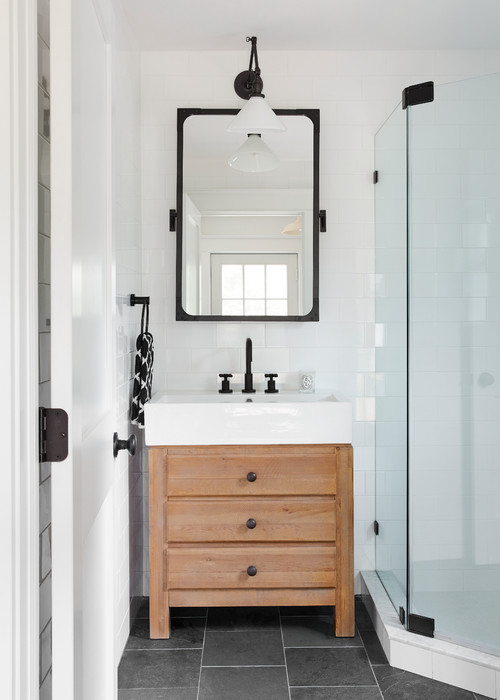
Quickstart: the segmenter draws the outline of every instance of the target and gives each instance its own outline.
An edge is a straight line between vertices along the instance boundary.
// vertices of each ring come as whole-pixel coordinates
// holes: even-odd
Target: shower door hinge
[[[400,622],[404,627],[405,621],[405,608],[401,606],[399,608],[399,614],[398,614]]]
[[[409,613],[408,618],[408,630],[414,633],[430,637],[434,637],[435,619],[423,616]]]
[[[402,96],[402,109],[404,110],[409,106],[415,106],[421,104],[432,102],[434,101],[434,83],[431,81],[409,86],[403,89]]]
[[[374,520],[373,527],[375,535],[379,535],[379,524],[377,520]]]
[[[49,408],[39,407],[39,462],[60,462],[65,460],[68,454],[68,415],[63,409],[57,408]]]
[[[377,184],[379,180],[379,174],[378,170],[374,170],[373,173],[373,184]]]

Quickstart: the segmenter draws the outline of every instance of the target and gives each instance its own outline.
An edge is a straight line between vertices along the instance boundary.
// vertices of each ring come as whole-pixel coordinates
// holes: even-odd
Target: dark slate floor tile
[[[316,615],[317,616],[289,617],[281,617],[283,637],[285,647],[307,647],[362,646],[361,639],[358,634],[352,638],[337,638],[334,634],[334,622],[333,615],[328,615],[324,616]]]
[[[177,688],[155,689],[120,689],[118,692],[118,700],[197,700],[198,688]]]
[[[285,667],[249,667],[245,668],[202,668],[199,700],[289,700],[289,694]]]
[[[381,694],[377,686],[371,687],[334,687],[312,688],[308,687],[304,688],[291,688],[291,700],[382,700]]]
[[[383,666],[374,666],[374,672],[385,700],[428,700],[474,700],[474,694],[465,690],[411,673],[387,665]]]
[[[124,652],[118,670],[118,688],[159,688],[182,687],[198,687],[202,650],[199,650],[169,650],[165,651],[153,650],[132,650]]]
[[[135,619],[143,618],[149,618],[149,597],[139,597],[133,601],[136,608]]]
[[[206,618],[175,618],[171,620],[171,635],[169,639],[150,639],[149,619],[137,619],[132,627],[126,647],[127,650],[134,649],[157,649],[202,648],[206,623]]]
[[[281,616],[304,616],[327,615],[334,615],[334,606],[280,606],[280,612]]]
[[[377,634],[375,631],[365,630],[360,632],[362,641],[368,655],[368,657],[371,663],[379,665],[388,664],[388,661]]]
[[[285,664],[281,634],[279,630],[249,630],[245,631],[207,631],[202,662],[203,666],[275,666]]]
[[[374,630],[373,624],[369,614],[364,604],[361,596],[355,596],[355,619],[356,625],[360,631],[365,630]]]
[[[374,676],[364,648],[360,647],[341,647],[339,648],[289,648],[285,650],[290,686],[368,686],[376,684]]]
[[[208,615],[207,630],[239,630],[262,629],[280,629],[280,624],[278,608],[274,607],[223,607],[219,608],[209,608]]]

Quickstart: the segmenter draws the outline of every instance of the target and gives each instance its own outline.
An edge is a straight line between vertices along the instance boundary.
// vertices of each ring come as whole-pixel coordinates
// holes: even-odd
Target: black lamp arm
[[[248,86],[251,90],[251,96],[256,95],[261,95],[263,87],[263,82],[261,76],[261,72],[258,61],[257,46],[257,37],[246,37],[247,42],[251,42],[252,46],[250,55],[250,59],[248,77]],[[252,66],[255,61],[255,66],[252,70]]]

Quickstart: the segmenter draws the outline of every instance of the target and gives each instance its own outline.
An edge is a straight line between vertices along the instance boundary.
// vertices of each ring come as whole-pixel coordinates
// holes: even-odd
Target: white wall
[[[113,163],[114,167],[113,190],[114,222],[113,227],[116,261],[116,295],[117,299],[115,322],[116,346],[116,394],[115,398],[117,430],[121,438],[127,438],[132,431],[129,418],[130,398],[133,381],[133,365],[135,350],[135,340],[140,330],[141,306],[129,307],[130,294],[140,295],[142,291],[140,211],[140,183],[139,96],[140,74],[138,53],[117,48],[114,53],[114,69],[113,78],[114,100]],[[116,462],[118,471],[115,510],[117,572],[116,649],[116,663],[118,663],[129,633],[131,597],[142,595],[142,538],[143,534],[142,479],[142,444],[140,435],[137,430],[138,448],[135,458],[122,452]]]
[[[125,439],[131,432],[129,417],[130,399],[133,377],[133,361],[136,337],[139,332],[141,307],[129,307],[130,294],[140,295],[142,291],[140,205],[140,71],[139,52],[135,50],[133,34],[117,0],[97,0],[96,9],[101,19],[106,41],[110,48],[112,117],[111,128],[112,207],[111,213],[116,302],[114,317],[115,349],[115,425],[120,437]],[[116,473],[113,494],[114,526],[116,535],[114,568],[117,573],[115,584],[115,660],[117,666],[129,634],[131,596],[142,594],[142,580],[137,581],[136,571],[144,567],[136,562],[142,558],[142,451],[140,436],[136,458],[131,458],[122,451],[115,462]]]
[[[237,107],[242,104],[233,91],[233,78],[248,64],[248,52],[143,52],[141,69],[142,217],[144,293],[151,295],[151,329],[155,338],[155,367],[154,390],[179,389],[215,389],[218,372],[242,372],[244,365],[244,340],[249,335],[254,343],[254,372],[279,371],[281,381],[291,386],[299,369],[315,369],[317,389],[330,388],[341,392],[353,402],[355,473],[355,569],[375,568],[372,523],[374,516],[374,387],[375,379],[374,320],[374,217],[372,176],[375,132],[397,104],[404,86],[428,80],[438,83],[500,70],[500,52],[271,52],[259,51],[266,96],[274,108],[312,107],[321,109],[320,166],[320,207],[328,211],[328,232],[320,235],[320,322],[307,324],[255,323],[175,323],[175,234],[168,231],[168,210],[176,206],[176,107]]]

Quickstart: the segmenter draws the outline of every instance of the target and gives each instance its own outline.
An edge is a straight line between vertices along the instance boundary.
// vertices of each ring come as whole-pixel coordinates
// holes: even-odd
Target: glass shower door
[[[410,561],[409,612],[435,619],[435,635],[498,653],[500,621],[500,75],[494,75],[435,87],[435,102],[408,108],[409,228],[408,370],[409,374],[409,551]]]
[[[399,105],[377,133],[375,143],[375,164],[378,180],[375,190],[376,228],[376,296],[375,300],[376,322],[376,510],[376,570],[397,611],[402,607],[406,611],[407,571],[407,431],[406,322],[407,314],[406,291],[406,244],[407,228],[406,205],[407,199],[406,148],[406,114]]]

